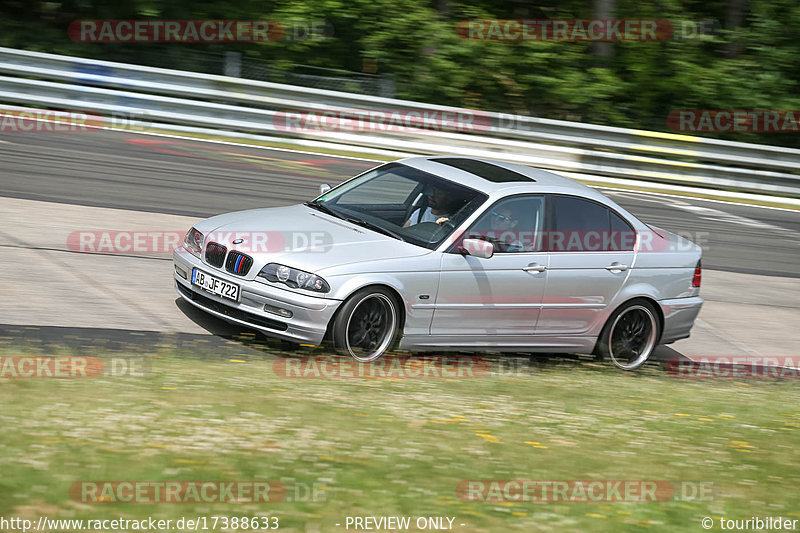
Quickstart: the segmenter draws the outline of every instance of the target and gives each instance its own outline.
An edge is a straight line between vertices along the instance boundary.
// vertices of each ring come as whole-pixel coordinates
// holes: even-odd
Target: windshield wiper
[[[382,233],[389,236],[402,241],[405,242],[406,239],[399,234],[386,228],[362,219],[351,217],[344,219],[350,222],[362,226],[377,232]]]
[[[337,218],[344,219],[345,217],[323,204],[318,202],[308,201],[303,204],[307,206],[313,208]]]
[[[328,207],[324,204],[317,202],[310,201],[303,204],[307,206],[318,210],[325,213],[358,225],[365,227],[392,237],[405,242],[405,239],[397,233],[383,227],[359,218],[351,217],[346,217]]]

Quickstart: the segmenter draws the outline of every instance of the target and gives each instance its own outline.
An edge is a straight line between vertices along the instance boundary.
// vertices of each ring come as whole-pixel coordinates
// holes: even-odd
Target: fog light
[[[292,318],[293,314],[290,310],[285,309],[276,307],[269,305],[265,305],[263,309],[267,312],[278,315],[285,318]]]
[[[175,270],[183,279],[187,279],[187,272],[177,266],[175,266]]]

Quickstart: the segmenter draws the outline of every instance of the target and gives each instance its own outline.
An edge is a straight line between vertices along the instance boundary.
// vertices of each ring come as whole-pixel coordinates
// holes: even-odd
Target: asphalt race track
[[[96,256],[82,257],[65,249],[63,235],[99,220],[103,229],[134,229],[140,225],[186,229],[192,220],[223,212],[296,203],[317,196],[320,183],[334,184],[376,164],[370,161],[121,132],[92,131],[88,132],[0,132],[0,206],[0,267],[4,272],[0,287],[18,290],[5,293],[0,324],[52,327],[115,328],[122,330],[181,331],[192,334],[220,333],[189,310],[176,307],[174,294],[163,290],[156,300],[148,300],[149,287],[145,279],[133,280],[130,295],[118,281],[140,265],[146,276],[157,277],[164,286],[171,287],[171,266],[168,257]],[[682,353],[730,349],[749,354],[766,352],[776,345],[757,342],[792,332],[800,317],[800,216],[797,212],[632,192],[605,191],[610,197],[648,223],[683,235],[703,246],[704,285],[702,294],[708,301],[693,333],[707,332],[704,339],[680,341],[672,347]],[[112,291],[116,300],[130,303],[131,316],[117,316],[90,296],[52,304],[52,293],[19,265],[24,254],[51,254],[53,268],[84,284],[99,284],[109,290],[95,290],[97,299]],[[793,339],[778,345],[783,352],[800,350],[798,341]],[[54,272],[40,272],[58,291],[63,288]],[[719,349],[715,343],[733,332],[741,337]],[[756,325],[768,318],[769,328]]]
[[[372,166],[374,162],[292,152],[262,149],[108,131],[74,132],[0,133],[0,196],[202,217],[235,210],[286,205],[299,202],[317,196],[320,183],[336,183]],[[800,214],[794,212],[634,193],[607,192],[616,201],[648,223],[692,238],[704,247],[705,268],[769,275],[800,276]]]

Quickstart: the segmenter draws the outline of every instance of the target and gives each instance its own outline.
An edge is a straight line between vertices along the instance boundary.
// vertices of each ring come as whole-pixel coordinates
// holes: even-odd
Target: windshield
[[[389,163],[365,173],[317,198],[311,205],[321,206],[331,214],[398,239],[431,249],[435,248],[487,199],[487,195],[456,183],[399,163]]]

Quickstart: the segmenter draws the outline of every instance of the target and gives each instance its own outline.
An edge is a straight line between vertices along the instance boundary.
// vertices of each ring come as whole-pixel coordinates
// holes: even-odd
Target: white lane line
[[[666,205],[696,214],[699,218],[724,223],[777,232],[789,239],[800,241],[796,232],[786,228],[750,218],[730,213],[717,209],[694,205],[675,197],[669,197],[658,199],[642,198],[641,195],[650,194],[657,194],[663,196],[657,193],[637,192],[615,192],[611,197],[622,196],[641,201]],[[650,222],[667,221],[669,217],[655,215],[647,217]],[[752,207],[762,207],[760,206],[748,206]],[[719,202],[729,204],[729,202]]]
[[[611,191],[616,195],[629,195],[638,199],[642,200],[638,195],[645,195],[661,197],[674,200],[679,199],[683,199],[691,201],[706,202],[744,207],[765,209],[798,213],[797,209],[760,205],[724,200],[720,200],[674,194],[661,193],[650,191],[639,191],[628,189],[624,189],[605,186],[597,186],[593,188],[603,191]]]
[[[720,210],[687,204],[688,205],[675,205],[676,208],[694,213],[700,218],[713,221],[753,228],[777,232],[782,234],[787,237],[794,239],[798,237],[795,232],[790,229],[745,217],[740,215],[731,214]]]
[[[682,197],[676,197],[655,193],[640,192],[628,190],[608,189],[604,187],[597,187],[609,196],[613,198],[622,197],[650,203],[655,203],[659,205],[688,205],[688,203],[681,200]],[[649,195],[654,197],[652,198],[646,197]]]

